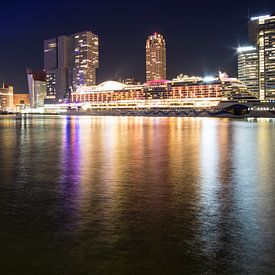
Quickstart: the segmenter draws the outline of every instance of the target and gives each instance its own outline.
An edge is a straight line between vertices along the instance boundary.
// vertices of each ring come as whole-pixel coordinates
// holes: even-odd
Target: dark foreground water
[[[0,117],[0,274],[124,274],[247,273],[254,274],[275,273],[275,120],[242,121],[223,119],[197,118],[90,117],[40,117],[25,118]]]

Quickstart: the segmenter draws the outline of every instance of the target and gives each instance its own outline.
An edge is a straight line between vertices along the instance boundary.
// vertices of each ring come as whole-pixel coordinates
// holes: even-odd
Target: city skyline
[[[205,3],[186,3],[184,13],[177,9],[177,4],[173,2],[166,6],[162,4],[156,5],[149,3],[145,8],[140,4],[131,8],[120,2],[115,4],[106,2],[102,4],[95,4],[95,12],[91,17],[89,11],[89,3],[85,7],[77,7],[72,10],[73,4],[69,1],[65,7],[62,0],[55,5],[49,0],[46,5],[27,10],[25,6],[20,7],[20,16],[15,17],[19,12],[13,14],[13,9],[10,4],[4,3],[5,12],[4,17],[9,16],[9,25],[1,31],[5,38],[1,46],[1,56],[0,76],[5,82],[14,84],[16,92],[24,92],[28,89],[25,73],[26,68],[38,69],[43,67],[43,58],[41,52],[44,40],[64,34],[70,34],[84,30],[91,29],[101,37],[100,50],[100,68],[98,72],[98,83],[108,79],[123,77],[134,77],[142,81],[146,80],[143,60],[145,56],[144,41],[148,35],[154,32],[159,32],[165,37],[168,45],[167,50],[167,57],[168,79],[182,73],[201,75],[207,75],[219,70],[226,71],[231,75],[237,76],[237,56],[234,50],[239,46],[247,43],[248,6],[250,15],[260,15],[274,12],[274,1],[245,1],[238,5],[231,5],[224,7],[217,1]],[[18,38],[22,43],[22,47],[17,47]],[[204,13],[207,5],[208,14]],[[162,20],[167,13],[166,20]],[[13,58],[17,62],[10,62]],[[17,28],[19,23],[22,28]],[[104,18],[108,17],[108,23]]]
[[[275,21],[275,0],[222,1],[218,0],[168,1],[83,0],[79,2],[68,0],[24,1],[2,1],[0,59],[0,243],[1,275],[79,275],[132,274],[136,275],[221,274],[275,274]]]

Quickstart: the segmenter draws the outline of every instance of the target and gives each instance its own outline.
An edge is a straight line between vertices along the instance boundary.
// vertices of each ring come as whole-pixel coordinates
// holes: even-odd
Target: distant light
[[[270,15],[265,15],[261,16],[253,17],[251,19],[252,21],[256,20],[265,19],[270,17]]]
[[[216,78],[212,76],[207,76],[203,78],[203,81],[206,82],[212,82],[216,80]]]
[[[246,46],[242,47],[239,47],[237,48],[237,52],[242,53],[242,52],[246,52],[256,50],[256,47],[252,46]]]

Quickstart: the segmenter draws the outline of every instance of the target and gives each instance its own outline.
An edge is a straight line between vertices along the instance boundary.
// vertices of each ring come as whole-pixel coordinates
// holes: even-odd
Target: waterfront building
[[[46,76],[45,71],[41,71],[35,72],[29,69],[27,69],[27,73],[29,92],[30,104],[31,108],[36,108],[45,106],[44,105],[44,98],[45,100],[47,94],[46,91]]]
[[[249,32],[250,40],[257,45],[258,55],[259,88],[259,96],[261,100],[268,99],[275,99],[275,14],[271,15],[250,18],[249,26]]]
[[[166,79],[166,43],[164,38],[161,34],[155,33],[154,34],[149,36],[146,42],[146,81],[148,81],[160,79]]]
[[[14,94],[13,90],[13,86],[8,85],[3,83],[1,88],[0,89],[0,111],[4,112],[8,111],[12,111],[13,109],[13,94]]]
[[[254,96],[259,97],[259,82],[258,61],[259,63],[258,55],[258,51],[256,47],[252,46],[247,46],[243,47],[239,47],[237,50],[238,58],[238,79],[247,86],[248,89]]]
[[[96,70],[99,66],[98,36],[90,31],[84,31],[68,36],[62,36],[44,41],[44,68],[46,72],[47,102],[61,102],[69,98],[70,91],[75,90],[80,86],[90,86],[96,84]]]
[[[30,107],[30,97],[29,93],[18,94],[14,93],[13,96],[13,110],[18,111],[18,112],[24,110],[29,109]]]

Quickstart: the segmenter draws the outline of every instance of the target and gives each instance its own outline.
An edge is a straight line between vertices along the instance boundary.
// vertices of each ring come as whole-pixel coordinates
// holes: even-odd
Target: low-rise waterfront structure
[[[8,112],[13,110],[13,86],[8,85],[4,83],[0,89],[0,112]]]
[[[30,97],[29,93],[22,93],[18,94],[14,93],[13,98],[13,110],[17,112],[19,112],[23,110],[30,109]]]

